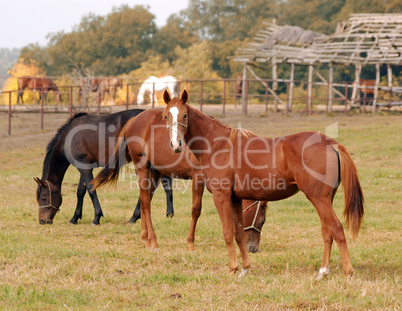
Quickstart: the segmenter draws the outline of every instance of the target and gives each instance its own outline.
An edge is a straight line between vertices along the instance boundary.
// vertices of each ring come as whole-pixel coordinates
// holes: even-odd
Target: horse
[[[108,162],[109,156],[113,150],[116,139],[120,131],[129,119],[143,112],[143,109],[134,109],[103,116],[99,116],[82,113],[77,114],[71,118],[62,126],[58,130],[56,134],[48,144],[43,166],[42,178],[34,178],[38,185],[36,194],[39,207],[39,224],[52,224],[54,218],[62,203],[61,186],[66,171],[70,164],[76,167],[80,173],[80,180],[77,189],[77,205],[70,223],[75,224],[82,218],[83,199],[87,191],[93,203],[95,214],[92,224],[98,225],[103,214],[96,192],[92,190],[93,169],[103,165]],[[173,207],[172,184],[171,178],[164,176],[162,181],[167,198],[167,216],[172,218],[174,214]],[[139,201],[132,217],[129,222],[134,222],[141,217]]]
[[[79,83],[80,92],[79,94],[84,96],[84,101],[86,101],[86,97],[89,92],[93,92],[94,93],[99,91],[101,95],[101,101],[103,101],[106,95],[106,94],[110,94],[114,101],[118,88],[123,88],[123,83],[121,78],[113,77],[108,77],[106,78],[89,78],[81,79]]]
[[[168,145],[169,136],[165,129],[164,121],[162,117],[162,110],[156,109],[150,109],[140,114],[128,122],[119,134],[120,138],[109,161],[93,180],[94,189],[106,185],[115,184],[118,180],[120,169],[127,161],[133,161],[138,177],[138,182],[140,189],[141,211],[141,237],[147,248],[157,249],[158,246],[152,224],[150,213],[150,206],[154,190],[158,185],[161,174],[174,178],[187,179],[192,179],[192,218],[187,238],[188,247],[190,251],[195,250],[194,241],[195,228],[199,217],[201,213],[204,185],[198,161],[192,152],[184,146],[184,152],[180,155],[172,153]],[[249,252],[258,252],[261,229],[265,221],[266,207],[266,202],[255,203],[255,200],[244,200],[243,205],[245,222],[247,225],[246,232]],[[151,167],[156,168],[152,172]]]
[[[170,139],[167,143],[175,154],[183,152],[184,143],[192,150],[202,168],[202,173],[206,186],[211,192],[222,223],[223,233],[230,259],[230,272],[236,272],[238,265],[233,237],[235,238],[241,253],[243,269],[239,277],[247,274],[250,267],[250,262],[244,238],[241,199],[251,199],[271,201],[286,199],[299,191],[303,192],[316,209],[321,220],[321,231],[324,244],[323,258],[317,279],[322,280],[329,272],[329,262],[332,244],[334,239],[339,248],[344,276],[349,276],[354,274],[343,228],[332,207],[333,199],[341,181],[345,198],[343,215],[353,238],[357,237],[364,214],[364,199],[355,164],[345,147],[329,137],[316,132],[303,132],[283,137],[271,138],[264,138],[245,130],[235,130],[204,114],[187,104],[188,94],[185,89],[179,98],[172,98],[166,90],[163,95],[166,106],[163,114]]]
[[[161,92],[167,89],[169,90],[171,94],[179,95],[179,91],[178,88],[179,84],[176,78],[172,76],[166,76],[159,78],[155,76],[151,76],[143,82],[138,93],[137,98],[137,104],[140,105],[144,103],[144,96],[146,92],[150,92],[151,103],[152,105],[157,104],[157,100],[154,92]]]
[[[23,77],[18,77],[18,91],[17,104],[19,104],[21,97],[21,101],[24,105],[23,96],[24,90],[27,88],[34,91],[38,91],[39,95],[39,99],[38,104],[41,99],[42,89],[45,102],[47,102],[47,95],[49,91],[53,91],[57,103],[60,104],[61,100],[61,96],[59,90],[57,86],[51,79],[47,78]],[[34,101],[35,103],[35,98]]]

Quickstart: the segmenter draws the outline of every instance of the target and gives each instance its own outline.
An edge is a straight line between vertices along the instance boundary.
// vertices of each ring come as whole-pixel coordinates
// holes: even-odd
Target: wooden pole
[[[355,106],[356,104],[357,99],[360,92],[359,83],[360,85],[360,79],[361,65],[355,65],[355,78],[353,86],[351,99],[352,101],[352,106]]]
[[[8,135],[11,135],[11,90],[9,93],[9,100],[8,115]]]
[[[289,86],[288,103],[287,112],[290,112],[291,110],[293,99],[294,81],[294,76],[295,64],[293,63],[291,63],[290,84]]]
[[[378,102],[379,85],[380,81],[380,65],[378,64],[376,64],[376,78],[375,87],[373,103],[372,109],[372,113],[375,114],[377,102]]]
[[[225,116],[225,112],[226,98],[226,81],[224,78],[223,83],[223,109],[222,113],[223,111],[223,116]]]
[[[272,68],[272,81],[273,79],[272,90],[274,91],[275,95],[277,95],[278,87],[278,82],[277,80],[278,78],[277,63],[274,62]],[[274,111],[277,112],[278,110],[278,101],[277,96],[274,96]]]
[[[42,87],[41,92],[41,130],[43,130],[43,117],[44,113],[43,108],[44,110],[44,91]]]
[[[245,89],[247,76],[246,63],[244,63],[243,66],[242,86],[242,94],[241,92],[242,100],[242,111],[244,114],[246,107],[246,94]]]
[[[307,106],[307,114],[312,114],[312,91],[313,69],[313,65],[311,64],[310,63],[309,68],[308,83]]]
[[[73,94],[73,88],[72,86],[68,87],[70,88],[69,97],[69,109],[70,119],[72,116],[72,110]]]
[[[329,65],[329,74],[328,91],[328,108],[329,112],[332,112],[333,110],[333,64],[332,61]]]
[[[389,95],[390,96],[389,101],[389,107],[391,106],[392,100],[392,92],[393,94],[392,89],[392,68],[390,64],[387,64],[387,73],[388,87],[390,88]]]

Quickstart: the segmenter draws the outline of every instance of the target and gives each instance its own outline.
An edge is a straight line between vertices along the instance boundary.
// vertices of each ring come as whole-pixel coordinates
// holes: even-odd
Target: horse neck
[[[192,150],[206,150],[210,147],[209,153],[196,152],[195,154],[198,160],[201,162],[203,157],[210,158],[214,151],[219,150],[228,146],[228,141],[232,131],[232,129],[195,109],[188,105],[188,128],[185,137],[186,143],[191,141],[189,148]],[[203,139],[194,139],[197,137],[201,137]]]
[[[66,171],[70,164],[65,156],[64,152],[62,152],[60,146],[59,142],[53,149],[48,151],[44,161],[43,167],[43,171],[42,180],[47,180],[53,184],[61,190],[61,184],[65,175]]]

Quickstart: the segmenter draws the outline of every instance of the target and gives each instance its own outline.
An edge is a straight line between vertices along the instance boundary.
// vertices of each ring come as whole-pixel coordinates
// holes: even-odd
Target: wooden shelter
[[[310,31],[305,31],[295,26],[279,26],[273,23],[264,22],[264,28],[257,33],[253,40],[237,50],[233,60],[238,62],[242,62],[244,66],[243,75],[245,81],[248,70],[255,78],[260,79],[248,65],[255,63],[272,63],[272,78],[274,82],[272,89],[261,80],[275,99],[275,106],[280,99],[276,93],[277,89],[277,63],[291,63],[289,98],[287,105],[291,107],[294,82],[294,68],[295,64],[305,65],[309,66],[308,90],[308,107],[311,107],[313,73],[315,64],[326,63],[330,66],[328,81],[316,71],[318,77],[329,85],[329,109],[332,110],[332,92],[339,92],[333,86],[333,66],[337,64],[353,64],[355,68],[355,79],[351,100],[353,105],[359,94],[359,87],[361,68],[365,65],[376,65],[376,80],[374,91],[373,113],[377,103],[380,78],[380,65],[386,64],[388,69],[388,88],[392,88],[392,65],[402,65],[402,14],[352,14],[346,22],[339,23],[334,34],[328,36]]]

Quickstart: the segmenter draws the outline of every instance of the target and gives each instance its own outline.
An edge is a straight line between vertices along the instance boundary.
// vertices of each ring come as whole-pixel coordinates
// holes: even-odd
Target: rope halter
[[[246,227],[243,229],[244,231],[248,230],[253,229],[258,232],[261,233],[261,230],[256,227],[255,228],[255,223],[258,215],[261,204],[261,201],[255,201],[254,203],[250,205],[246,208],[243,211],[243,213],[253,206],[257,204],[258,202],[258,205],[256,209],[255,215],[252,224],[250,226]]]
[[[171,123],[166,126],[167,130],[169,130],[172,126],[177,125],[183,126],[183,127],[187,128],[188,126],[189,125],[179,122],[173,122]]]
[[[49,191],[49,203],[48,205],[40,206],[39,205],[39,209],[42,209],[50,207],[56,210],[56,212],[60,211],[60,208],[56,207],[52,204],[52,195],[51,186],[53,186],[58,192],[61,195],[60,191],[52,184],[49,181],[45,180],[46,184],[47,183]]]

